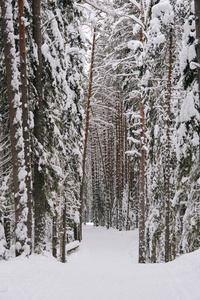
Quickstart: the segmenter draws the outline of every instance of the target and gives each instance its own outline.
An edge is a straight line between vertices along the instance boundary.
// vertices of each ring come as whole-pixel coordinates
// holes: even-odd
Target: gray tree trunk
[[[195,14],[196,32],[196,38],[198,42],[196,46],[197,57],[197,61],[199,65],[200,63],[200,2],[199,0],[195,0]],[[198,68],[198,75],[199,93],[199,115],[200,113],[200,68]],[[199,165],[200,163],[200,125],[199,127]]]
[[[170,133],[170,124],[171,104],[171,88],[172,82],[171,84],[172,68],[172,27],[170,30],[170,34],[169,55],[169,64],[168,83],[168,87],[167,108],[167,130],[166,134],[167,138],[166,151],[165,156],[166,154],[165,171],[165,262],[167,262],[170,260],[171,254],[170,256],[171,251],[170,242],[170,171],[171,173],[170,166],[170,153],[171,147],[170,138],[171,140]]]

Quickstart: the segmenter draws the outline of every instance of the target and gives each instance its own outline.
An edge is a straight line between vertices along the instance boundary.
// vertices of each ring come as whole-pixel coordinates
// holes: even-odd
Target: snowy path
[[[80,249],[76,252],[68,256],[68,263],[63,265],[50,256],[38,256],[32,255],[29,259],[19,257],[8,262],[0,261],[0,300],[106,300],[200,300],[200,250],[188,255],[185,255],[173,262],[166,264],[155,264],[141,265],[137,264],[138,250],[138,231],[124,232],[119,232],[113,229],[107,230],[103,228],[96,228],[88,226],[84,228],[83,236],[84,240],[81,244]]]

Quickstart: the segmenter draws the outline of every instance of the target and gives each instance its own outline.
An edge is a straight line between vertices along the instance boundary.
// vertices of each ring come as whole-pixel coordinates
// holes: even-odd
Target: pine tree
[[[43,58],[46,63],[43,71],[45,83],[43,87],[44,89],[44,136],[48,135],[48,139],[44,138],[44,148],[46,152],[46,159],[43,155],[43,163],[43,167],[46,171],[44,176],[45,182],[44,188],[45,192],[45,197],[48,204],[52,209],[52,193],[56,192],[61,200],[62,209],[66,212],[66,216],[62,214],[65,224],[64,232],[70,227],[74,229],[77,221],[77,213],[80,207],[79,197],[77,191],[80,187],[81,173],[82,124],[83,114],[81,106],[81,102],[83,99],[83,62],[84,58],[83,41],[83,34],[80,27],[81,14],[72,1],[62,2],[58,1],[57,7],[53,1],[45,9],[44,17],[48,16],[48,21],[44,22],[44,26],[48,28],[44,33],[44,43],[42,47]],[[49,182],[52,183],[49,189]],[[67,232],[64,238],[67,238]],[[55,39],[56,43],[52,43]],[[66,239],[63,244],[65,246]]]
[[[194,12],[191,5],[191,1],[185,1],[184,12],[182,7],[179,8],[185,18],[182,20],[183,26],[182,47],[180,61],[181,78],[178,87],[181,91],[179,95],[179,100],[178,107],[180,112],[177,116],[176,120],[177,124],[177,158],[178,162],[176,194],[174,198],[173,205],[176,211],[176,219],[175,228],[179,233],[180,239],[177,239],[177,251],[181,253],[184,252],[188,252],[198,248],[199,242],[199,219],[198,215],[199,199],[198,195],[199,187],[198,183],[199,173],[198,155],[199,151],[198,122],[199,115],[197,110],[199,101],[198,95],[197,70],[193,67],[196,61],[195,40],[195,19]]]
[[[82,180],[80,190],[80,235],[79,239],[81,242],[82,238],[82,224],[83,204],[83,194],[85,179],[86,167],[86,158],[87,150],[88,138],[89,126],[90,106],[90,102],[92,89],[93,79],[93,70],[95,51],[95,45],[96,31],[96,27],[94,27],[93,37],[92,46],[91,60],[90,71],[89,83],[88,94],[87,106],[86,115],[85,137],[84,144],[83,160],[82,165],[83,172],[82,175]]]
[[[25,179],[27,174],[24,162],[24,144],[23,133],[22,114],[19,87],[19,71],[17,67],[16,58],[17,57],[16,52],[14,34],[14,30],[12,14],[12,5],[10,1],[2,1],[1,6],[3,25],[3,35],[5,59],[7,86],[7,93],[9,108],[10,135],[11,145],[13,172],[14,195],[15,199],[15,227],[16,243],[15,245],[16,255],[21,255],[19,254],[25,250],[29,254],[29,250],[27,246],[27,229],[26,225],[28,212],[27,207],[27,191]]]
[[[42,73],[42,46],[41,23],[41,0],[32,2],[33,24],[33,39],[36,45],[37,53],[37,61],[34,72],[35,77],[34,80],[35,94],[34,117],[34,135],[37,145],[40,150],[44,145],[44,119],[43,115],[44,113],[43,106]],[[40,252],[44,246],[45,242],[45,206],[44,183],[44,176],[42,168],[40,166],[40,158],[35,154],[34,161],[34,196],[35,218],[35,233],[34,235],[35,243],[34,243],[36,251]]]
[[[24,1],[18,1],[19,19],[19,38],[20,60],[20,67],[21,87],[21,91],[22,113],[22,125],[23,129],[24,147],[24,152],[25,168],[26,174],[25,179],[27,198],[27,206],[28,210],[27,217],[27,233],[30,245],[31,245],[32,231],[32,198],[31,183],[32,185],[31,178],[31,165],[30,150],[29,115],[28,89],[27,88],[27,76],[26,53],[26,47],[25,28]]]
[[[151,19],[147,27],[147,39],[144,45],[143,74],[141,83],[142,95],[145,103],[147,130],[147,146],[148,150],[147,165],[147,182],[148,190],[146,191],[151,202],[146,201],[147,219],[147,223],[146,234],[147,256],[152,256],[152,260],[156,262],[156,248],[158,244],[162,244],[162,246],[165,250],[165,259],[168,260],[170,251],[170,232],[171,216],[170,201],[173,196],[173,192],[170,182],[173,175],[171,140],[172,112],[171,113],[172,70],[172,32],[171,28],[173,19],[173,11],[172,7],[168,1],[162,1],[152,6],[151,11]],[[164,210],[165,221],[161,212]],[[169,65],[165,69],[163,65]],[[163,243],[163,238],[165,241],[165,247]]]

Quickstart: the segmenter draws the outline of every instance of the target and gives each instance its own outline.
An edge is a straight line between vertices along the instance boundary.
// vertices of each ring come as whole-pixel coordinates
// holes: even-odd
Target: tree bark
[[[96,142],[93,134],[91,134],[91,165],[92,181],[92,185],[93,203],[93,218],[95,226],[98,226],[98,207],[97,194],[96,189],[97,191],[97,179],[96,172],[97,174],[96,165],[97,161],[96,163],[97,158],[96,153]]]
[[[119,158],[120,154],[120,141],[119,124],[119,104],[117,104],[116,107],[116,118],[115,122],[116,140],[116,146],[115,144],[116,150],[115,148],[116,156],[115,176],[116,178],[115,177],[116,184],[115,182],[116,190],[115,192],[116,196],[116,228],[119,229],[119,198],[120,180],[120,162]]]
[[[146,154],[145,147],[144,149],[145,143],[145,125],[144,112],[144,108],[142,98],[140,94],[140,117],[141,137],[141,145],[140,152],[141,156],[140,163],[140,194],[139,215],[139,263],[145,263],[146,258],[145,239],[145,172]],[[140,42],[144,43],[143,36],[143,31],[141,27],[140,32]]]
[[[9,248],[10,250],[11,242],[11,220],[10,211],[8,211],[7,207],[4,212],[4,228],[5,236],[8,250]]]
[[[15,222],[16,246],[16,256],[20,255],[24,250],[23,246],[27,243],[27,237],[25,233],[26,229],[27,215],[25,210],[26,208],[26,192],[23,181],[19,175],[22,170],[21,176],[24,170],[23,153],[24,149],[23,132],[21,123],[20,98],[18,82],[19,80],[18,75],[18,71],[15,59],[16,51],[15,47],[14,32],[12,16],[12,7],[11,0],[1,0],[2,21],[3,27],[3,39],[5,58],[7,88],[9,111],[10,130],[11,150],[12,155],[13,175],[14,196],[15,208]]]
[[[19,16],[19,38],[20,60],[20,73],[21,77],[22,109],[22,122],[24,142],[24,155],[26,172],[27,172],[25,179],[26,186],[27,192],[27,205],[28,209],[27,224],[27,233],[29,240],[31,246],[32,228],[32,203],[31,180],[31,172],[30,151],[30,147],[29,124],[29,108],[28,97],[27,84],[26,61],[26,45],[25,30],[24,7],[24,0],[18,0]]]
[[[123,192],[123,154],[123,120],[122,107],[122,103],[120,103],[119,106],[118,117],[119,115],[119,153],[118,151],[119,159],[119,174],[118,172],[119,179],[119,186],[118,190],[119,196],[119,230],[121,231],[123,227],[123,214],[122,210]]]
[[[199,65],[200,63],[200,4],[199,0],[195,0],[195,15],[196,33],[196,39],[198,42],[196,43],[197,61]],[[199,93],[199,116],[200,114],[200,67],[198,67],[198,75]],[[200,163],[200,124],[199,127],[199,160],[199,165]]]
[[[109,208],[110,212],[109,213],[110,219],[109,223],[111,228],[112,226],[112,209],[114,201],[114,174],[113,170],[114,162],[115,161],[113,155],[114,157],[112,150],[112,146],[111,146],[113,142],[111,129],[109,126],[108,131],[108,138],[107,143],[108,155],[107,172],[107,176],[109,192],[109,201],[110,199]]]
[[[170,124],[171,104],[171,86],[172,66],[172,27],[170,30],[170,34],[169,55],[169,64],[168,83],[168,87],[167,108],[167,130],[166,135],[167,139],[166,143],[166,156],[165,177],[165,195],[166,193],[165,202],[165,262],[168,262],[170,259],[170,224],[169,226],[170,220],[170,171],[170,150],[171,146],[170,139],[171,139],[170,134]]]
[[[60,252],[61,258],[61,262],[64,263],[66,262],[66,200],[65,198],[64,203],[63,212],[61,218],[62,218],[61,225],[60,246],[61,244]]]
[[[41,32],[41,5],[40,0],[35,0],[32,2],[33,14],[33,37],[37,46],[38,61],[34,75],[35,75],[35,82],[34,82],[36,90],[36,100],[34,114],[34,135],[39,146],[43,146],[43,108],[42,85],[42,58],[41,45],[42,41]],[[39,164],[39,157],[35,155],[34,160],[34,193],[35,215],[35,251],[40,252],[44,249],[45,223],[45,208],[44,185],[44,177],[43,173]]]

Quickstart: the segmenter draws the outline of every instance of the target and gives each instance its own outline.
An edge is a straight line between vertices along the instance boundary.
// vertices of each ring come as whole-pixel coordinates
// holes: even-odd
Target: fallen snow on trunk
[[[48,254],[44,255],[32,255],[28,258],[23,257],[19,257],[6,262],[0,260],[0,300],[68,300],[134,300],[200,300],[200,294],[199,282],[200,278],[200,250],[190,254],[184,255],[173,262],[165,264],[151,264],[141,265],[137,264],[138,250],[138,231],[120,232],[113,229],[107,230],[101,227],[85,226],[83,232],[83,241],[80,245],[78,250],[72,254],[67,256],[68,263],[64,264],[59,262]]]

